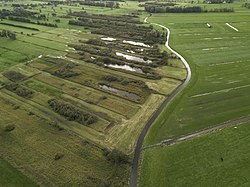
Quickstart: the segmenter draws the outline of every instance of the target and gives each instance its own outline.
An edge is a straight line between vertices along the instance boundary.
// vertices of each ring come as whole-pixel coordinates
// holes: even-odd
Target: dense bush
[[[250,9],[250,3],[245,3],[241,6],[249,9]]]
[[[20,84],[14,83],[10,83],[5,86],[7,90],[8,88],[8,90],[13,92],[15,93],[19,96],[26,98],[30,98],[32,97],[34,92],[24,87],[19,85]]]
[[[19,86],[15,91],[16,94],[22,97],[27,98],[31,98],[34,92],[26,88]]]
[[[4,30],[0,31],[0,37],[4,37],[9,38],[13,40],[16,40],[16,34],[14,32],[7,30]]]
[[[10,16],[8,17],[10,20],[22,22],[31,23],[31,20],[27,18],[20,17],[16,17]]]
[[[61,131],[65,129],[59,125],[58,124],[56,121],[53,121],[49,123],[50,125],[59,131]]]
[[[111,152],[106,155],[107,160],[108,160],[113,163],[116,164],[128,164],[132,161],[130,161],[130,157],[122,152],[118,150],[114,149]]]
[[[41,22],[37,21],[37,24],[40,25],[51,27],[58,27],[57,24],[50,23],[46,22]]]
[[[0,16],[4,17],[11,16],[23,17],[27,17],[32,16],[36,14],[35,12],[28,11],[21,7],[16,7],[18,8],[14,8],[14,10],[10,10],[4,9],[0,10]]]
[[[232,8],[214,8],[216,9],[204,10],[204,12],[234,12],[234,9]]]
[[[176,3],[172,2],[147,2],[143,4],[139,4],[140,7],[153,6],[163,6],[164,7],[169,6],[173,6],[178,5]]]
[[[173,7],[163,6],[147,5],[149,6],[145,6],[145,11],[152,13],[192,13],[209,12],[232,12],[235,10],[232,8],[218,8],[207,10],[208,9],[203,9],[199,6],[187,7]]]
[[[77,65],[73,64],[67,64],[65,65],[59,69],[53,72],[53,75],[63,78],[67,78],[77,76],[80,74],[76,72],[75,73],[72,69]]]
[[[100,14],[89,14],[85,11],[81,11],[77,12],[73,12],[68,15],[72,16],[85,18],[94,19],[101,19],[102,21],[107,20],[107,21],[124,22],[138,24],[140,24],[139,17],[135,15],[116,15],[116,16]]]
[[[203,1],[209,4],[216,4],[229,3],[233,3],[233,0],[205,0],[207,1]]]
[[[12,24],[10,23],[6,23],[0,22],[0,24],[10,26],[21,28],[28,29],[36,31],[39,31],[39,29],[25,26],[21,25]]]
[[[102,76],[102,79],[109,82],[118,81],[118,78],[116,76],[110,75],[106,75]]]
[[[54,159],[54,160],[58,160],[62,158],[63,158],[64,155],[61,153],[56,153]]]
[[[186,7],[173,7],[163,6],[147,5],[149,6],[145,6],[145,11],[152,13],[195,13],[202,12],[202,8],[200,6]]]
[[[162,45],[165,41],[166,34],[157,30],[154,30],[153,27],[148,27],[140,25],[139,19],[134,19],[134,17],[130,17],[126,16],[122,17],[99,15],[92,15],[88,14],[85,12],[75,12],[69,15],[80,17],[76,20],[70,20],[68,24],[81,26],[94,28],[95,29],[91,32],[95,34],[105,35],[127,39],[135,41],[143,41],[148,44],[162,43]],[[126,32],[123,31],[126,30]]]
[[[5,131],[8,132],[13,131],[15,129],[15,125],[13,124],[9,124],[5,126]]]
[[[50,99],[48,102],[50,107],[56,112],[65,117],[69,120],[72,121],[76,121],[81,124],[85,125],[89,125],[95,123],[97,120],[98,119],[94,116],[86,112],[84,112],[80,110],[72,105],[63,101],[58,100],[54,99]]]
[[[95,6],[103,7],[114,8],[119,8],[119,4],[118,2],[108,1],[91,1],[87,0],[89,1],[83,1],[78,4],[82,5]]]
[[[20,81],[26,78],[27,77],[19,72],[13,71],[9,71],[5,72],[2,74],[10,80],[16,82]]]

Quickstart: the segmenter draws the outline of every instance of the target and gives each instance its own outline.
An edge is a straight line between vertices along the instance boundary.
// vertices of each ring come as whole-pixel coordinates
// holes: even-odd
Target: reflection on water
[[[135,100],[139,100],[140,98],[141,97],[136,94],[132,93],[122,90],[121,90],[114,88],[104,85],[99,85],[101,89],[102,88],[104,90],[112,92],[117,94],[121,96],[124,96],[131,99]]]
[[[101,40],[108,41],[115,41],[117,39],[114,38],[108,37],[106,38],[101,38]]]
[[[152,61],[150,60],[146,60],[146,61],[142,58],[129,55],[118,52],[116,52],[117,57],[118,56],[121,56],[127,59],[128,60],[136,61],[139,62],[148,63],[152,63]]]
[[[133,45],[139,46],[146,47],[150,48],[152,46],[142,43],[143,42],[139,42],[129,41],[123,40],[123,43],[127,43]]]
[[[143,71],[139,68],[132,67],[128,65],[124,65],[112,64],[104,64],[105,66],[119,69],[123,69],[129,71],[141,73],[143,73]]]

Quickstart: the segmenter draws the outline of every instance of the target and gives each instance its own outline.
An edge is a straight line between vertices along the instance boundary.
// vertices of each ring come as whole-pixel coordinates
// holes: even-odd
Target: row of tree
[[[55,99],[50,99],[48,102],[49,105],[54,111],[68,119],[70,121],[75,121],[81,124],[85,125],[89,125],[94,123],[97,121],[97,117],[94,116],[86,112],[84,112],[80,110],[72,105],[63,101]]]
[[[139,18],[138,15],[133,14],[129,15],[118,15],[114,16],[110,15],[96,14],[89,14],[85,11],[80,11],[78,12],[69,12],[69,16],[73,16],[77,17],[93,19],[99,19],[109,21],[124,22],[129,23],[140,24]]]
[[[233,3],[234,0],[209,0],[205,1],[206,3],[211,4],[216,4],[229,3]]]
[[[152,5],[154,6],[148,5],[150,6],[145,6],[145,11],[152,13],[195,13],[202,12],[202,8],[200,6],[186,7],[176,7],[160,6],[156,6]]]
[[[32,30],[37,31],[39,31],[39,29],[35,28],[22,25],[18,25],[10,23],[8,23],[0,22],[0,24],[5,25],[16,27],[21,28]]]
[[[192,13],[209,12],[232,12],[235,10],[232,8],[217,8],[208,10],[206,9],[201,9],[203,8],[199,6],[187,7],[175,7],[153,6],[145,6],[145,11],[152,13]]]
[[[120,8],[119,4],[118,2],[108,1],[91,1],[87,0],[89,1],[85,1],[78,3],[81,5],[96,6],[101,7],[116,8]]]

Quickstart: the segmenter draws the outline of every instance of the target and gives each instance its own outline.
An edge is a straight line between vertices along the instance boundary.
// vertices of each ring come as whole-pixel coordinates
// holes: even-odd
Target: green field
[[[4,160],[0,158],[0,176],[1,174],[0,182],[1,186],[11,187],[15,186],[30,187],[36,186],[34,183],[20,172],[11,166],[9,163]]]
[[[144,152],[144,157],[141,176],[139,186],[209,186],[249,186],[250,182],[249,173],[250,172],[249,165],[249,154],[248,149],[250,140],[249,137],[250,128],[249,123],[237,126],[237,128],[232,127],[225,129],[174,145],[167,147],[159,147],[153,148]]]
[[[191,66],[192,72],[192,79],[188,86],[173,100],[156,121],[151,128],[145,140],[145,146],[153,145],[169,139],[173,139],[205,129],[215,126],[224,122],[235,120],[250,115],[250,107],[249,103],[250,99],[249,90],[250,92],[249,61],[250,57],[249,48],[250,29],[249,22],[250,11],[241,7],[241,3],[238,2],[228,5],[235,8],[235,13],[165,14],[156,14],[149,18],[149,21],[161,24],[170,28],[171,32],[170,45],[188,60]],[[244,151],[249,144],[247,134],[249,131],[248,124],[243,124],[239,128],[239,134],[234,128],[227,129],[189,141],[168,147],[162,147],[147,149],[143,152],[143,157],[140,181],[139,182],[140,186],[163,186],[167,184],[170,186],[249,186],[249,179],[247,173],[249,173],[249,161]],[[225,154],[230,158],[224,162],[220,162],[220,157]],[[227,26],[226,22],[239,30],[238,32]],[[212,28],[207,28],[206,22],[213,26]]]

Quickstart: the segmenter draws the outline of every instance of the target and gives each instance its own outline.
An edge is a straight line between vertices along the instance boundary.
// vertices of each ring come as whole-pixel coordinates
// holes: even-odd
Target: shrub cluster
[[[67,78],[76,76],[80,75],[79,73],[75,72],[72,70],[76,65],[74,64],[67,64],[65,65],[59,69],[53,72],[53,75],[63,78]]]
[[[101,7],[116,8],[120,8],[119,5],[119,3],[118,2],[108,1],[92,1],[86,0],[88,1],[83,1],[78,4],[82,5],[95,6]]]
[[[233,0],[205,0],[207,1],[203,1],[209,4],[216,4],[229,3],[233,3]]]
[[[16,40],[16,34],[14,32],[7,30],[4,30],[0,31],[0,37],[4,37],[9,38],[13,40]]]
[[[13,131],[15,129],[15,125],[13,124],[9,124],[5,126],[5,131],[8,132]]]
[[[20,81],[26,78],[27,77],[19,72],[13,71],[9,71],[5,72],[2,74],[10,80],[16,82]]]
[[[111,150],[113,151],[104,151],[104,156],[106,156],[106,159],[111,162],[115,164],[129,164],[131,163],[130,158],[129,156],[120,151],[116,149]]]
[[[162,6],[156,5],[158,6],[152,5],[147,5],[149,6],[145,6],[145,11],[152,13],[193,13],[202,12],[202,8],[200,6],[186,7],[174,7]]]
[[[68,119],[70,121],[75,121],[81,124],[85,125],[89,125],[95,123],[97,120],[98,119],[94,116],[86,112],[84,112],[78,109],[72,105],[63,101],[55,99],[50,99],[48,102],[49,105],[54,111]]]
[[[24,87],[19,85],[20,84],[13,83],[8,84],[6,85],[6,89],[15,93],[19,96],[26,98],[30,98],[32,97],[34,92]]]
[[[249,9],[250,9],[250,3],[245,3],[241,6]]]
[[[202,9],[202,7],[198,6],[188,7],[184,7],[178,6],[180,7],[176,7],[162,6],[148,5],[146,6],[145,7],[145,11],[152,13],[193,13],[210,12],[232,12],[235,10],[232,8],[217,8],[208,10],[206,9]]]
[[[0,24],[5,25],[16,27],[21,28],[32,30],[37,31],[39,31],[39,29],[25,26],[21,25],[12,24],[10,23],[6,23],[0,22]]]
[[[165,41],[166,34],[157,30],[154,30],[153,27],[148,27],[140,25],[137,24],[141,23],[138,19],[135,21],[134,17],[128,17],[125,21],[126,16],[124,16],[125,18],[115,18],[115,16],[107,16],[103,15],[93,16],[90,15],[85,12],[75,12],[69,15],[80,17],[76,20],[70,20],[68,24],[81,26],[94,28],[95,29],[91,32],[95,34],[106,35],[107,35],[115,37],[123,38],[135,41],[143,41],[148,44],[162,43],[162,45]],[[126,30],[126,32],[123,31]]]

